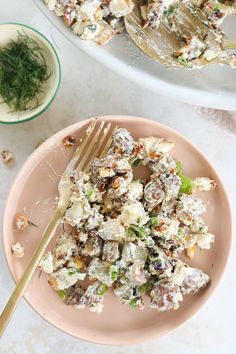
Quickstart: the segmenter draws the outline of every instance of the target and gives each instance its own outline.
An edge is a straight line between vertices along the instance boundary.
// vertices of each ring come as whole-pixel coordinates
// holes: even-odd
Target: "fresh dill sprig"
[[[0,95],[2,99],[2,103],[6,103],[12,111],[19,111],[19,112],[35,108],[39,105],[38,98],[38,94],[43,92],[42,85],[50,76],[51,74],[50,70],[43,55],[43,50],[37,42],[24,33],[18,32],[18,36],[16,40],[12,40],[4,46],[0,47]],[[32,99],[35,103],[33,108],[32,106]]]

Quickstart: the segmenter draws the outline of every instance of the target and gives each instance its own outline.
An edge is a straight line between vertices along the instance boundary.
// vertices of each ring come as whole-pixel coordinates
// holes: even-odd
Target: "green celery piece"
[[[182,175],[178,176],[181,178],[181,186],[180,191],[181,193],[190,194],[192,193],[194,184],[192,179],[186,176]]]
[[[190,194],[192,193],[194,185],[193,180],[189,177],[188,177],[183,174],[182,166],[180,162],[177,162],[176,165],[176,172],[179,177],[180,177],[181,181],[181,186],[180,191],[181,193]]]
[[[182,165],[178,160],[176,163],[176,174],[178,175],[183,174]]]

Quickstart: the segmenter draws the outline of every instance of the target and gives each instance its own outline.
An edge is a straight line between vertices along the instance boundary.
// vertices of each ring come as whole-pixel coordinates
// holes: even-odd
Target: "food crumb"
[[[68,136],[63,139],[63,143],[65,147],[72,147],[76,144],[76,140],[75,137],[74,137],[70,135]]]
[[[15,220],[15,224],[18,230],[23,231],[28,225],[33,226],[37,228],[38,228],[38,225],[37,225],[28,219],[29,218],[23,215],[18,215]]]
[[[190,259],[193,258],[195,251],[195,247],[193,246],[190,247],[186,249],[186,254]]]
[[[18,241],[17,243],[12,245],[11,247],[12,251],[14,257],[18,258],[22,258],[24,255],[24,248]]]
[[[6,164],[12,161],[13,160],[13,156],[11,152],[8,150],[2,150],[1,153],[1,157],[4,163]]]
[[[22,231],[29,225],[29,221],[27,217],[22,215],[18,216],[17,215],[15,223],[18,230]]]

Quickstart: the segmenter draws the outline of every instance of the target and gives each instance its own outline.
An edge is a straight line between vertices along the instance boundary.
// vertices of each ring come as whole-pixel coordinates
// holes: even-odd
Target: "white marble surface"
[[[39,140],[45,139],[55,132],[66,126],[90,116],[106,114],[127,114],[144,116],[164,123],[178,130],[197,144],[216,167],[230,193],[234,215],[236,208],[236,164],[235,160],[236,148],[235,140],[236,128],[236,113],[203,109],[174,101],[148,91],[124,79],[109,71],[72,46],[48,22],[37,10],[31,1],[20,1],[14,0],[10,3],[0,0],[0,21],[16,21],[31,25],[38,29],[50,38],[57,48],[61,60],[63,77],[60,92],[50,109],[42,116],[33,121],[15,126],[0,126],[0,149],[9,148],[14,154],[15,160],[11,167],[7,167],[0,163],[0,216],[2,221],[4,207],[8,192],[12,182],[24,161],[34,149]],[[111,347],[87,343],[71,337],[61,332],[43,320],[22,300],[9,326],[0,342],[0,354],[76,354],[80,353],[115,354],[179,354],[236,354],[235,340],[236,326],[235,294],[236,290],[235,272],[236,266],[236,249],[233,243],[232,255],[222,282],[216,292],[201,311],[186,324],[172,333],[155,341],[131,347]],[[2,309],[14,286],[6,264],[1,244],[0,255],[0,309]]]

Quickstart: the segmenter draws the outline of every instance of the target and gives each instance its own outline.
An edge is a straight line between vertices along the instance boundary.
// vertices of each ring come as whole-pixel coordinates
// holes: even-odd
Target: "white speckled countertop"
[[[156,94],[125,80],[94,61],[74,47],[40,14],[32,2],[12,0],[9,6],[6,1],[0,0],[1,9],[0,16],[0,22],[15,21],[31,25],[46,35],[55,44],[61,61],[63,74],[61,87],[59,94],[49,110],[42,116],[30,122],[13,126],[0,125],[0,149],[9,148],[15,156],[15,160],[11,167],[6,167],[0,162],[0,216],[2,221],[4,207],[8,192],[12,182],[24,161],[35,148],[38,142],[45,139],[57,131],[77,121],[90,116],[106,114],[125,114],[138,115],[157,120],[174,128],[182,133],[200,147],[217,169],[230,193],[233,212],[235,216],[236,204],[236,164],[235,160],[236,150],[236,113],[203,109],[174,101]],[[186,324],[172,333],[158,340],[141,345],[126,347],[111,347],[87,343],[71,337],[61,332],[43,320],[22,300],[9,326],[0,342],[0,354],[93,354],[179,354],[235,354],[236,313],[235,306],[236,280],[235,282],[236,256],[235,242],[233,244],[232,255],[222,282],[216,292],[200,312]],[[0,302],[0,309],[2,309],[14,286],[6,264],[1,244],[0,255],[0,287],[1,291]]]

